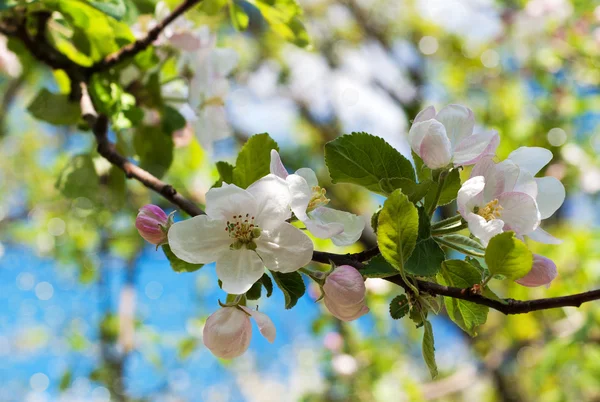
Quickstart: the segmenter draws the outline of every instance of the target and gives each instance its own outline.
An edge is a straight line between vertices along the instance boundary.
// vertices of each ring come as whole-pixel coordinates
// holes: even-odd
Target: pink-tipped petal
[[[532,197],[524,193],[508,192],[498,196],[499,205],[502,207],[501,214],[501,218],[510,228],[518,234],[525,235],[537,229],[541,221],[536,202]]]
[[[471,211],[472,212],[475,207],[483,204],[484,199],[483,197],[486,186],[485,178],[482,176],[475,176],[465,181],[459,190],[457,196],[457,206],[459,212],[465,219]]]
[[[451,144],[443,127],[432,125],[427,133],[421,142],[419,155],[427,167],[434,169],[442,168],[446,166],[451,162],[452,156]]]
[[[472,110],[461,105],[451,104],[441,109],[435,119],[443,124],[446,130],[447,136],[453,148],[465,138],[469,136],[473,133],[474,123],[474,116]]]
[[[279,153],[274,149],[271,152],[270,169],[270,173],[271,173],[281,178],[285,179],[288,175],[287,171],[281,160]]]
[[[413,121],[413,124],[416,123],[432,119],[434,119],[436,115],[436,111],[434,107],[435,106],[428,106],[428,107],[419,112]]]
[[[498,133],[494,130],[488,131],[466,137],[455,147],[453,161],[455,166],[462,166],[473,165],[483,158],[495,155],[496,150],[499,144],[500,139]]]
[[[265,314],[256,310],[253,310],[247,307],[243,306],[241,308],[252,316],[256,322],[260,332],[270,343],[274,342],[276,335],[276,329],[271,319]]]
[[[547,149],[539,147],[521,147],[510,153],[507,159],[509,159],[521,168],[526,170],[534,176],[546,165],[551,161],[553,157],[552,152]]]
[[[551,260],[543,256],[534,253],[533,258],[533,265],[531,270],[527,275],[515,281],[521,285],[528,287],[549,286],[552,281],[557,277],[557,268],[555,263]]]
[[[248,315],[242,311],[235,307],[224,307],[212,314],[206,321],[203,331],[203,343],[215,356],[226,359],[234,358],[239,356],[247,350],[252,336],[252,327]]]

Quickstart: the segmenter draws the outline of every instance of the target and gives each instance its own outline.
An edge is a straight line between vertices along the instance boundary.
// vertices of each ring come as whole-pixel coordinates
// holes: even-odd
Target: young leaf
[[[422,353],[431,375],[433,380],[438,374],[437,365],[435,360],[435,356],[434,337],[432,328],[431,324],[428,320],[424,320],[424,334],[422,344]]]
[[[459,327],[472,336],[476,336],[476,328],[486,322],[489,309],[487,306],[452,298],[446,297],[444,301],[448,315]],[[463,288],[469,288],[481,282],[481,272],[471,264],[461,260],[448,260],[443,262],[441,271],[437,276],[438,283],[448,286]]]
[[[173,154],[174,144],[171,136],[163,131],[160,127],[142,126],[135,130],[133,141],[134,149],[139,157],[141,167],[149,172],[159,178],[163,176],[168,170],[173,160]]]
[[[232,174],[234,184],[242,188],[246,188],[259,179],[270,173],[270,154],[272,149],[279,150],[277,144],[267,133],[261,134],[253,135],[242,148],[237,158],[235,167]]]
[[[515,232],[505,232],[493,237],[490,241],[486,250],[485,257],[485,261],[488,267],[489,271],[492,275],[504,275],[507,279],[514,280],[518,279],[524,276],[531,270],[533,263],[533,256],[531,252],[523,242],[515,237]]]
[[[476,240],[470,238],[463,235],[457,234],[448,235],[441,237],[445,240],[454,244],[465,247],[465,248],[470,249],[477,251],[483,251],[485,248]]]
[[[125,4],[123,0],[112,0],[92,1],[88,0],[90,5],[117,20],[121,20],[124,16],[127,10]]]
[[[378,255],[375,257],[371,258],[365,266],[359,271],[363,276],[369,278],[383,278],[399,274],[398,271],[389,263],[385,259],[382,255]]]
[[[385,180],[395,179],[396,184],[398,179],[404,178],[415,182],[415,175],[414,170],[410,162],[395,149],[381,138],[365,133],[353,133],[349,135],[344,135],[330,142],[325,145],[325,160],[333,183],[350,183],[359,185],[379,194],[387,195],[391,187],[387,187]],[[384,179],[384,190],[381,184]]]
[[[433,238],[430,237],[420,241],[418,241],[410,257],[406,262],[405,267],[406,272],[414,275],[425,276],[434,276],[440,269],[440,267],[445,258],[444,252]]]
[[[229,11],[231,19],[232,24],[236,30],[241,31],[245,30],[248,26],[249,21],[249,17],[246,13],[243,7],[234,0],[230,0],[230,7]]]
[[[179,273],[184,272],[193,272],[203,267],[203,264],[192,264],[182,260],[177,257],[171,250],[169,244],[162,245],[162,249],[165,255],[169,261],[172,269],[174,271]]]
[[[85,197],[93,202],[97,201],[99,193],[99,179],[91,156],[87,154],[81,154],[73,157],[61,172],[55,186],[62,194],[68,198],[75,199],[79,197]]]
[[[417,209],[400,190],[395,190],[385,202],[384,206],[379,215],[377,238],[380,250],[383,257],[399,271],[403,272],[405,263],[412,253],[416,245],[419,227],[419,219]]]
[[[36,118],[54,125],[71,125],[79,122],[81,115],[80,107],[78,102],[72,102],[67,94],[54,94],[44,88],[35,97],[28,107],[28,111]]]
[[[305,292],[305,285],[302,276],[298,272],[282,273],[271,271],[271,272],[276,283],[283,293],[285,298],[285,308],[290,309],[295,306],[298,300]]]
[[[267,293],[266,296],[269,297],[272,295],[273,288],[273,284],[271,278],[265,272],[259,281],[261,282],[265,289]]]
[[[390,316],[394,319],[399,319],[405,316],[409,312],[410,308],[408,300],[406,295],[400,295],[393,298],[391,302],[389,308]]]
[[[302,9],[295,0],[249,0],[247,1],[257,7],[273,31],[287,40],[299,47],[307,47],[310,43],[310,39],[306,30],[303,24],[299,18],[302,14]]]
[[[213,187],[221,187],[224,182],[229,184],[233,183],[233,174],[234,166],[224,161],[216,161],[216,167],[219,174],[219,178]]]

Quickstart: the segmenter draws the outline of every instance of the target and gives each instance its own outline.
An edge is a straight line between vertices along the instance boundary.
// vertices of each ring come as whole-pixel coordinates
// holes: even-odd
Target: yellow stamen
[[[494,199],[478,210],[476,213],[488,221],[495,219],[501,218],[501,212],[503,209],[503,207],[499,205],[498,199]]]
[[[313,193],[310,201],[307,208],[307,212],[315,209],[318,207],[323,206],[328,204],[330,200],[325,196],[327,190],[318,186],[315,186],[311,188]]]

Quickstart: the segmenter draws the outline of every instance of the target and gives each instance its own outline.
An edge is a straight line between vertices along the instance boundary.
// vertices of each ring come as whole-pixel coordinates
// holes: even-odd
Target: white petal
[[[288,172],[282,162],[279,153],[274,149],[272,149],[271,152],[270,169],[270,173],[284,179],[288,176]]]
[[[527,234],[530,239],[540,243],[549,244],[555,244],[557,245],[562,243],[562,241],[544,230],[540,227],[532,232]]]
[[[452,149],[465,138],[473,133],[474,123],[474,118],[472,110],[461,105],[451,104],[441,109],[435,118],[444,125],[449,140],[452,145]]]
[[[538,187],[534,178],[532,174],[528,171],[524,169],[519,168],[519,172],[516,181],[513,186],[512,190],[508,190],[507,185],[505,185],[505,191],[509,192],[509,191],[525,193],[535,199],[538,195]]]
[[[445,131],[438,126],[432,125],[427,133],[421,142],[419,155],[427,166],[432,169],[438,169],[446,166],[451,162],[452,154],[451,144],[447,136]]]
[[[191,52],[196,50],[200,47],[201,43],[199,39],[194,34],[187,32],[177,32],[169,37],[169,41],[177,48],[186,51]]]
[[[332,238],[333,236],[341,234],[344,230],[343,224],[339,223],[322,223],[317,220],[314,220],[309,217],[302,221],[305,225],[308,231],[314,236],[318,238],[327,239]]]
[[[434,119],[436,114],[436,109],[432,106],[428,106],[428,107],[419,112],[413,121],[413,123],[421,122],[427,120]]]
[[[553,156],[551,151],[547,149],[539,147],[521,147],[510,153],[507,159],[511,160],[521,168],[526,170],[534,176],[546,165],[552,160]]]
[[[473,168],[471,174],[471,178],[478,176],[484,176],[485,187],[482,200],[482,201],[487,202],[491,201],[499,194],[504,193],[505,174],[502,173],[500,164],[496,164],[491,157],[484,157],[477,162]]]
[[[244,353],[248,348],[252,334],[252,327],[248,316],[242,311],[235,307],[224,307],[209,316],[205,324],[203,331],[203,342],[208,349],[217,357],[228,359],[237,357]]]
[[[498,134],[494,129],[489,131],[469,136],[464,139],[455,147],[453,161],[456,166],[463,166],[475,164],[480,159],[487,156],[493,156],[499,144],[500,139]]]
[[[306,181],[309,187],[315,187],[319,185],[317,177],[315,173],[312,169],[308,168],[300,168],[294,173],[304,178]]]
[[[196,119],[193,123],[194,131],[199,142],[205,150],[211,150],[213,143],[219,140],[230,137],[232,135],[232,131],[227,119],[225,108],[220,105],[205,105],[200,111]]]
[[[229,250],[221,255],[216,263],[216,272],[218,277],[222,282],[222,289],[226,292],[232,294],[242,294],[249,290],[255,282],[259,280],[264,273],[264,265],[255,251],[243,248],[238,250]]]
[[[299,229],[285,222],[280,225],[280,226],[262,234],[256,241],[257,247],[257,252],[262,259],[267,268],[274,271],[286,273],[293,272],[306,265],[312,260],[313,244],[309,237]]]
[[[565,199],[565,189],[563,184],[557,179],[548,175],[547,177],[538,178],[534,179],[537,184],[538,192],[536,200],[538,204],[539,212],[540,210],[541,219],[545,219],[554,214],[563,203]]]
[[[309,219],[306,212],[309,203],[312,197],[312,190],[304,178],[296,174],[287,176],[286,181],[288,184],[291,198],[290,205],[292,211],[300,221],[304,221]]]
[[[270,343],[274,342],[276,335],[276,329],[271,319],[265,314],[256,310],[253,310],[244,306],[240,307],[250,314],[254,318],[256,322],[260,332]]]
[[[204,264],[216,261],[222,254],[228,250],[231,243],[228,233],[225,230],[225,222],[218,220],[213,220],[205,215],[190,218],[176,223],[171,226],[168,232],[168,239],[170,248],[177,257],[189,263],[200,263]]]
[[[466,218],[470,232],[481,241],[486,248],[490,240],[494,236],[503,232],[504,222],[498,219],[487,221],[482,217],[474,213],[470,213]]]
[[[363,218],[348,212],[336,210],[331,208],[319,207],[309,213],[311,220],[323,225],[335,225],[334,227],[341,224],[342,226],[342,231],[329,236],[335,245],[340,246],[350,245],[356,242],[361,236],[365,226],[365,222]],[[307,226],[307,227],[315,237],[321,237],[314,233],[312,229]]]
[[[437,130],[442,132],[446,132],[442,124],[436,120],[432,119],[430,120],[421,121],[413,123],[409,131],[408,140],[412,150],[418,155],[420,156],[420,150],[423,139],[427,133],[431,130]]]
[[[239,57],[235,50],[228,48],[215,48],[213,51],[214,65],[219,76],[224,77],[230,74],[232,70],[237,66]]]
[[[225,221],[231,220],[235,216],[240,215],[244,216],[248,214],[256,217],[259,211],[256,199],[251,193],[235,185],[223,183],[222,187],[210,189],[206,195],[206,213],[210,218]]]
[[[501,217],[504,222],[508,226],[507,230],[511,230],[520,235],[525,235],[535,230],[540,225],[540,217],[536,202],[532,197],[523,193],[510,192],[501,194],[498,198],[499,204],[502,208]]]
[[[523,277],[515,281],[516,282],[524,286],[531,287],[536,287],[544,285],[549,286],[551,282],[555,279],[558,274],[556,264],[551,260],[543,256],[534,253],[533,258],[533,266],[529,273]]]
[[[474,207],[479,206],[483,203],[483,193],[486,186],[485,180],[483,176],[475,176],[464,182],[458,192],[457,197],[457,205],[459,213],[466,218],[469,213],[473,211]]]
[[[255,197],[258,206],[258,210],[256,216],[256,224],[263,229],[269,229],[278,225],[291,217],[290,203],[291,201],[290,191],[286,180],[280,178],[272,174],[268,174],[248,187],[247,191]]]

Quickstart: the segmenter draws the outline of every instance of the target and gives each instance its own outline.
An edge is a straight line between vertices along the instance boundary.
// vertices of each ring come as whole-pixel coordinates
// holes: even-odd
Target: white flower
[[[409,132],[408,139],[412,149],[423,161],[431,169],[443,168],[452,163],[456,166],[472,165],[484,156],[493,155],[499,143],[498,133],[492,130],[474,134],[474,117],[471,109],[458,105],[449,105],[441,109],[437,115],[434,107],[430,106],[423,110],[417,115]]]
[[[7,44],[7,37],[0,35],[0,71],[1,71],[14,78],[20,75],[22,70],[21,64],[16,54],[9,50]]]
[[[497,169],[497,165],[492,160],[488,158],[479,162],[473,170],[471,178],[463,183],[458,193],[457,198],[458,211],[468,223],[468,227],[472,234],[481,240],[482,244],[486,246],[492,237],[506,230],[512,230],[518,235],[525,235],[534,231],[539,225],[541,218],[535,198],[536,185],[533,179],[524,180],[516,185],[520,169],[510,170]]]
[[[263,275],[265,266],[272,271],[287,273],[295,271],[309,263],[312,257],[313,245],[309,237],[300,230],[285,221],[292,216],[289,209],[290,194],[285,181],[273,175],[268,175],[254,183],[246,190],[240,188],[234,185],[226,184],[219,188],[213,188],[206,195],[206,215],[198,216],[173,224],[168,233],[169,246],[178,258],[191,263],[210,263],[216,261],[216,270],[224,291],[234,294],[243,294]]]
[[[325,189],[319,188],[317,177],[313,170],[306,168],[299,169],[293,174],[288,174],[276,150],[271,150],[271,173],[285,180],[288,184],[291,195],[291,209],[297,217],[316,238],[330,238],[335,245],[342,246],[353,244],[360,238],[365,225],[364,219],[351,213],[324,207],[329,201],[325,196]]]
[[[243,306],[238,307],[224,307],[212,314],[207,320],[203,330],[203,342],[208,349],[217,357],[228,359],[238,357],[246,351],[249,345],[252,334],[252,329],[249,317],[254,318],[257,323],[260,333],[272,344],[276,335],[276,330],[274,324],[268,316],[262,313]]]

